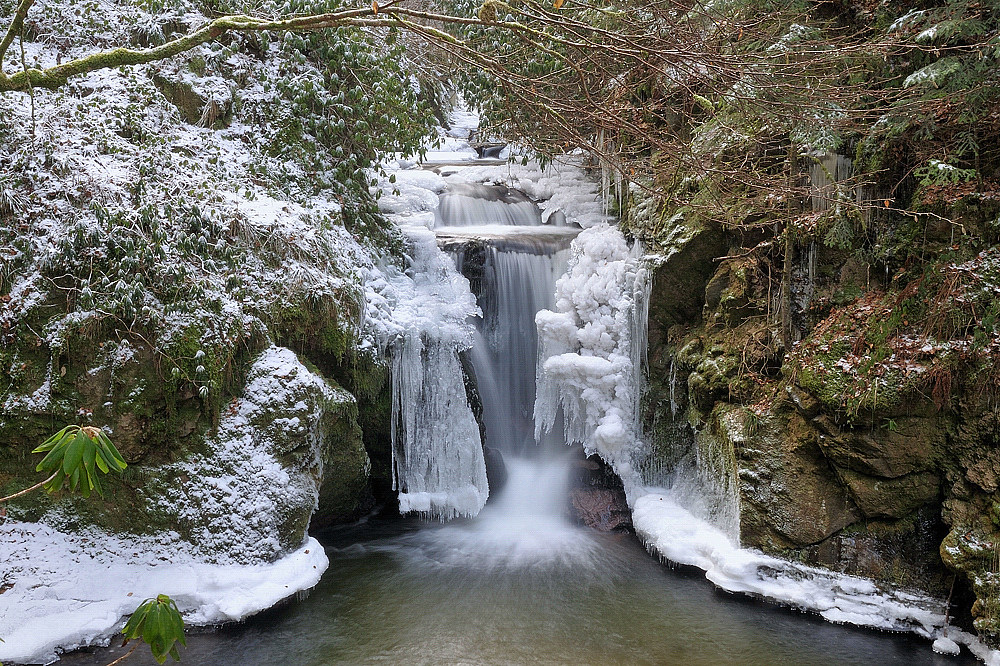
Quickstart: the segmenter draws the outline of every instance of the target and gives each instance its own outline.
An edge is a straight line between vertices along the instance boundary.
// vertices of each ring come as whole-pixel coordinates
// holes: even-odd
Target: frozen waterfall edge
[[[933,597],[883,588],[871,580],[788,561],[739,546],[730,532],[683,506],[697,479],[674,479],[668,489],[647,485],[664,481],[644,473],[644,452],[640,414],[650,277],[638,243],[631,248],[616,227],[602,225],[583,231],[575,242],[567,273],[557,282],[556,307],[536,316],[539,333],[538,388],[535,410],[538,431],[551,430],[562,413],[568,442],[579,442],[610,464],[625,486],[637,535],[651,553],[664,561],[703,569],[708,580],[723,590],[765,599],[820,615],[827,621],[901,632],[911,632],[928,639],[961,643],[985,663],[1000,666],[1000,652],[991,650],[976,636],[947,625],[943,602]],[[738,505],[729,508],[738,522]]]
[[[399,272],[390,280],[394,302],[393,313],[398,328],[388,333],[382,343],[391,356],[392,400],[392,464],[394,489],[398,491],[400,513],[417,513],[426,518],[443,520],[477,515],[485,504],[489,494],[484,453],[478,425],[468,402],[460,353],[472,348],[474,328],[468,319],[479,312],[467,280],[456,271],[451,261],[437,246],[433,233],[424,228],[404,227],[410,246],[409,275]]]

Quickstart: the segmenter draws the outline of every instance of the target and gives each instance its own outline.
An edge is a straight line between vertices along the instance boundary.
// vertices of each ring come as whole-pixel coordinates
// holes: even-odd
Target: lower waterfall
[[[575,443],[604,459],[624,482],[637,535],[651,553],[671,562],[702,568],[715,586],[817,613],[828,620],[939,637],[945,621],[940,600],[881,589],[869,581],[772,557],[738,546],[739,494],[731,480],[736,464],[730,452],[706,443],[666,465],[643,440],[639,416],[651,275],[641,245],[628,243],[619,230],[598,216],[569,217],[569,226],[539,224],[536,209],[513,191],[495,192],[474,182],[504,183],[503,171],[510,171],[510,182],[530,193],[542,191],[530,166],[522,176],[511,166],[449,166],[434,183],[442,205],[413,216],[451,257],[458,291],[445,301],[470,303],[460,348],[467,349],[482,406],[483,447],[500,451],[509,473],[505,488],[490,488],[491,499],[475,519],[408,532],[373,550],[388,553],[427,575],[458,576],[464,594],[472,594],[489,580],[508,586],[557,584],[535,572],[592,573],[601,581],[609,570],[622,571],[600,536],[571,524],[565,515],[568,478]],[[397,171],[397,183],[420,185],[433,180],[425,172]],[[541,201],[542,220],[563,220],[549,202]],[[671,386],[675,417],[684,418],[676,393],[684,387]],[[948,636],[974,645],[953,628]],[[568,210],[591,210],[580,204]],[[558,174],[548,182],[564,182]],[[769,657],[755,663],[776,663]],[[448,392],[459,394],[453,382]]]

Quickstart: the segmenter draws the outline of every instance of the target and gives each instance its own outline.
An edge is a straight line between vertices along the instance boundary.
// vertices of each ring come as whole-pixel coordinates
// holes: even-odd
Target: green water
[[[525,547],[513,558],[498,550],[496,542],[481,543],[484,531],[479,523],[431,525],[405,520],[374,521],[317,535],[326,546],[332,564],[310,597],[213,633],[191,635],[182,656],[184,664],[300,665],[353,664],[723,664],[972,664],[973,658],[953,659],[932,654],[928,640],[833,625],[811,616],[720,592],[696,573],[673,570],[653,560],[633,537],[599,534],[558,525],[542,534],[520,533],[530,543],[558,542],[552,553]],[[96,653],[71,655],[67,664],[105,664],[124,650],[101,650]],[[154,664],[147,652],[131,657],[125,664]]]

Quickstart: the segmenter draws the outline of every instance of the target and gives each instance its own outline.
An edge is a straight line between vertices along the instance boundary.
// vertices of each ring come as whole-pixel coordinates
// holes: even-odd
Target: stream
[[[578,230],[541,225],[537,209],[523,195],[502,188],[466,185],[442,196],[442,217],[433,231],[460,271],[472,276],[483,317],[476,321],[475,345],[470,356],[482,400],[487,446],[499,451],[505,461],[507,482],[475,518],[458,518],[446,523],[378,516],[316,534],[329,555],[330,568],[309,596],[214,632],[191,633],[181,659],[188,664],[294,665],[359,664],[834,664],[977,664],[967,652],[958,658],[934,655],[929,642],[916,637],[836,625],[807,614],[718,590],[698,571],[665,566],[649,555],[633,534],[596,532],[573,524],[565,514],[571,466],[581,456],[578,447],[566,447],[560,430],[536,440],[533,414],[537,349],[534,313],[553,306],[554,282],[565,269],[569,243]],[[74,666],[105,664],[126,651],[111,647],[67,655],[63,663]],[[126,664],[155,664],[144,646]],[[412,502],[439,503],[438,495],[422,490]],[[409,483],[424,482],[411,474]]]
[[[378,519],[318,534],[331,560],[330,569],[308,599],[258,615],[244,623],[190,636],[181,663],[202,665],[453,664],[794,664],[978,664],[967,653],[960,658],[936,656],[924,639],[830,624],[816,617],[718,591],[700,573],[668,568],[650,557],[634,537],[596,533],[564,523],[549,531],[524,531],[510,550],[498,550],[499,541],[481,540],[492,504],[479,519],[440,525],[409,519]],[[62,663],[75,666],[106,664],[125,650],[115,649],[69,655]],[[155,664],[145,646],[125,664]],[[557,556],[547,547],[560,543]]]

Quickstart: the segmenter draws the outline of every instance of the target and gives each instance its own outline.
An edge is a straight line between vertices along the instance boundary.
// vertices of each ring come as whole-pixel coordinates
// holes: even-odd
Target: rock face
[[[316,505],[335,515],[356,500],[367,479],[369,465],[351,409],[356,401],[349,393],[330,384],[309,369],[287,348],[271,347],[263,351],[251,364],[243,395],[235,399],[223,413],[217,432],[206,441],[206,451],[157,470],[156,478],[143,489],[146,500],[178,526],[178,530],[215,560],[231,559],[242,563],[273,559],[301,545]]]
[[[899,320],[899,338],[876,338],[870,333],[910,304],[904,300],[924,283],[885,296],[873,291],[837,310],[828,306],[847,286],[859,293],[856,261],[828,251],[798,250],[795,261],[813,261],[814,282],[792,287],[793,338],[802,339],[785,351],[759,265],[732,249],[733,261],[716,262],[708,272],[692,238],[713,252],[743,240],[699,227],[662,233],[668,238],[656,270],[650,311],[649,386],[643,408],[651,469],[662,475],[698,459],[706,494],[714,496],[717,523],[731,522],[743,546],[946,598],[955,572],[959,574],[951,615],[973,617],[976,629],[995,638],[1000,635],[1000,524],[1000,461],[995,387],[981,385],[994,366],[987,353],[961,367],[939,362],[954,347],[969,343],[929,340],[913,351],[917,332]],[[989,251],[959,268],[960,275],[945,284],[975,301],[975,286],[994,273]],[[946,278],[953,268],[943,264],[939,269]],[[687,253],[700,256],[695,270]]]
[[[177,533],[208,561],[249,563],[272,560],[302,545],[315,511],[318,523],[352,519],[371,506],[370,465],[357,420],[357,403],[354,396],[306,365],[289,348],[267,346],[250,359],[241,377],[238,395],[216,408],[196,395],[178,396],[160,424],[156,419],[163,383],[152,384],[146,352],[119,344],[111,364],[99,364],[96,371],[80,371],[80,364],[94,361],[89,347],[82,345],[60,358],[70,379],[64,395],[51,390],[46,403],[12,395],[4,402],[4,423],[38,423],[39,438],[60,395],[77,403],[100,405],[121,391],[133,399],[117,404],[107,430],[131,465],[122,478],[109,477],[109,497],[106,501],[37,493],[8,506],[12,518],[42,521],[66,530],[93,524],[114,532],[142,534]],[[29,438],[20,454],[8,447],[3,459],[4,488],[25,486],[33,460],[22,455],[34,444]],[[211,357],[203,353],[199,359],[208,366]]]

